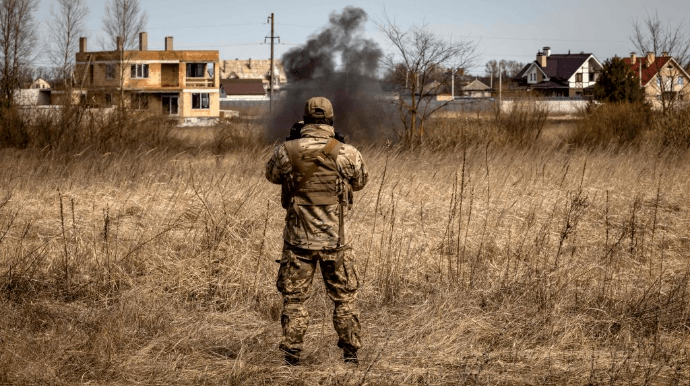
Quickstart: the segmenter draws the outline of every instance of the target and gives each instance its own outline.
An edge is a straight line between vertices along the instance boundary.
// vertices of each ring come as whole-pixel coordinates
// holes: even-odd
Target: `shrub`
[[[501,129],[506,140],[513,143],[530,144],[534,143],[540,137],[550,113],[548,105],[539,102],[538,98],[529,96],[522,98],[517,98],[506,103],[507,107],[505,111],[501,110],[496,112],[496,123]]]
[[[0,109],[0,146],[5,147],[25,148],[29,145],[30,141],[29,127],[20,115],[16,108],[12,107],[8,108],[4,107]]]
[[[661,138],[661,142],[664,147],[676,147],[684,149],[690,148],[690,106],[685,106],[682,108],[676,109],[655,119],[653,125],[656,132],[660,133]]]
[[[265,142],[263,132],[253,120],[242,119],[238,118],[233,118],[228,120],[221,120],[214,130],[213,139],[211,146],[214,153],[218,154],[232,150],[252,148],[263,146]]]
[[[19,110],[15,108],[7,109],[0,112],[0,146],[16,148],[31,148],[48,149],[69,154],[82,151],[87,148],[91,151],[104,152],[119,150],[146,148],[163,148],[178,147],[183,144],[169,134],[175,122],[164,118],[129,110],[103,109],[89,109],[83,106],[73,106],[45,109]]]
[[[568,142],[577,145],[594,147],[603,145],[605,146],[613,144],[618,145],[631,144],[638,140],[644,132],[648,130],[652,113],[647,105],[637,103],[612,103],[600,105],[591,105],[587,110],[583,112],[581,118],[576,125]]]

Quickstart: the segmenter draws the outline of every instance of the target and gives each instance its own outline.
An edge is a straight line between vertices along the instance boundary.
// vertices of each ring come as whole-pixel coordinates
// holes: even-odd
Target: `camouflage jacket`
[[[285,226],[283,234],[285,243],[298,248],[313,250],[333,249],[338,247],[339,231],[339,204],[331,205],[292,205],[287,208]],[[360,190],[367,184],[368,174],[366,166],[359,151],[351,145],[344,144],[341,148],[336,160],[337,168],[342,180],[348,184],[354,192]],[[265,174],[269,181],[276,184],[286,184],[292,172],[290,159],[284,142],[276,147],[271,158],[267,163]],[[330,139],[334,137],[334,127],[326,125],[307,125],[301,129],[301,137],[298,141],[300,146],[305,149],[322,149]],[[347,232],[345,232],[345,239],[341,241],[341,245],[346,245],[348,241]],[[343,214],[346,220],[348,208],[344,208]],[[347,229],[347,222],[345,222],[345,230]]]

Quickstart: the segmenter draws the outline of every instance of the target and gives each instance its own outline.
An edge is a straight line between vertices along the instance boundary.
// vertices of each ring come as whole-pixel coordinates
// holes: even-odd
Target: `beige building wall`
[[[647,101],[657,108],[661,107],[660,96],[662,92],[667,92],[672,91],[678,93],[680,100],[685,101],[690,100],[690,81],[680,69],[676,67],[675,63],[671,61],[669,65],[665,67],[652,79],[644,87],[645,94]],[[657,80],[660,76],[663,82],[672,82],[664,87],[660,87]],[[677,83],[679,79],[682,79],[682,85]]]
[[[185,90],[181,95],[179,101],[180,117],[187,117],[196,118],[203,117],[205,118],[218,117],[220,113],[219,104],[219,92],[208,92],[208,90]],[[192,93],[209,93],[209,109],[196,109],[192,108]]]
[[[163,94],[178,95],[178,113],[176,117],[182,120],[186,118],[218,118],[220,113],[219,101],[220,72],[218,51],[126,51],[123,76],[123,82],[125,90],[124,106],[131,107],[132,94],[139,94],[148,99],[148,112],[155,114],[164,114],[162,100]],[[83,79],[83,88],[89,92],[88,102],[99,105],[108,105],[107,100],[111,99],[113,104],[118,103],[121,70],[116,59],[118,52],[107,51],[103,52],[79,52],[76,56],[76,71],[78,83]],[[213,78],[204,71],[202,77],[186,78],[187,63],[205,63],[206,67],[213,65]],[[209,109],[192,109],[192,93],[209,93]],[[133,66],[148,65],[148,78],[131,78],[131,67]],[[114,66],[114,76],[110,78],[106,77],[109,64]]]

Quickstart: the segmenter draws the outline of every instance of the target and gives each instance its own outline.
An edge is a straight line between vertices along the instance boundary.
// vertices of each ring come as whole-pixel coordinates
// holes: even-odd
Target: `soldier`
[[[336,140],[333,125],[333,109],[329,100],[322,97],[315,97],[308,100],[305,106],[304,125],[300,130],[300,138],[287,141],[277,146],[266,166],[266,177],[270,182],[282,185],[281,203],[287,211],[283,235],[284,243],[276,287],[283,295],[283,307],[281,318],[283,336],[280,346],[289,365],[299,365],[304,337],[310,319],[304,303],[309,299],[315,267],[319,263],[328,295],[334,303],[333,323],[339,337],[338,346],[343,349],[343,357],[346,363],[358,363],[357,352],[361,347],[360,327],[355,302],[358,280],[351,248],[346,237],[345,218],[352,205],[352,191],[361,190],[367,182],[368,173],[360,152],[352,146]]]

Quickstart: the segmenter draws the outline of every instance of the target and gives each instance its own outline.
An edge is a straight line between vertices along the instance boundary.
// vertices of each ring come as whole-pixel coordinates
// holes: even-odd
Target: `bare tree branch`
[[[449,77],[451,73],[448,69],[453,71],[474,66],[477,56],[477,45],[474,41],[462,39],[458,41],[448,41],[441,38],[429,30],[428,25],[414,26],[404,30],[384,13],[383,20],[376,22],[377,27],[385,36],[392,47],[392,53],[382,56],[381,63],[390,70],[399,85],[404,87],[404,92],[397,101],[400,110],[401,120],[405,129],[404,140],[411,141],[417,139],[421,140],[424,134],[424,124],[431,114],[446,105],[449,101],[435,106],[431,103],[435,94],[443,84],[444,77]]]
[[[20,77],[23,71],[28,67],[28,63],[33,59],[33,50],[36,40],[36,27],[33,16],[37,6],[36,0],[3,0],[0,4],[0,100],[2,107],[12,107],[14,92],[20,85]]]
[[[105,6],[105,14],[102,20],[103,24],[103,28],[107,35],[108,41],[101,41],[104,50],[106,45],[112,46],[115,58],[114,59],[118,64],[117,68],[119,84],[119,98],[118,103],[121,111],[124,106],[124,96],[125,90],[124,86],[129,68],[128,64],[131,60],[131,52],[136,46],[138,33],[144,31],[147,21],[147,15],[140,7],[139,0],[108,0]],[[120,38],[122,43],[117,43]]]
[[[682,99],[681,94],[685,94],[690,80],[684,76],[682,68],[689,64],[690,56],[690,35],[686,29],[685,22],[674,24],[670,22],[662,22],[657,12],[653,15],[648,14],[643,21],[637,19],[632,22],[633,32],[629,39],[637,51],[642,55],[650,54],[648,58],[654,58],[647,61],[645,65],[654,69],[656,75],[648,81],[656,83],[651,85],[658,94],[658,101],[664,113],[673,109],[678,102]],[[657,58],[665,58],[658,61]],[[671,60],[665,57],[670,56]]]
[[[51,7],[50,14],[52,18],[48,21],[48,25],[51,32],[49,36],[46,50],[52,63],[59,68],[59,77],[64,81],[66,86],[69,78],[74,67],[75,55],[78,50],[79,38],[85,35],[84,23],[89,11],[84,0],[57,0]]]

